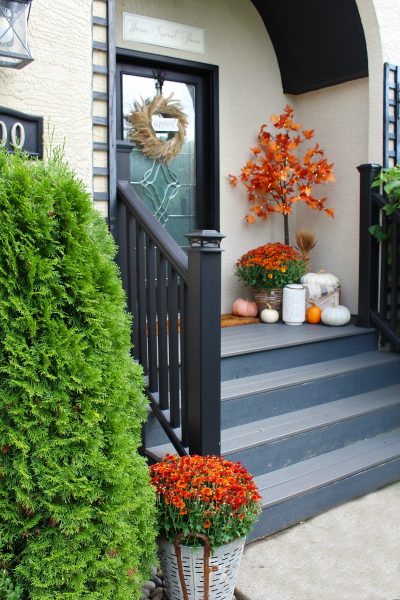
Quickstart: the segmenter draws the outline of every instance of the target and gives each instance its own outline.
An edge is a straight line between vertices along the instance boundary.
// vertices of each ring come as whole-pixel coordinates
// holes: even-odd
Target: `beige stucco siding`
[[[218,65],[219,69],[220,101],[220,154],[221,232],[227,236],[223,242],[222,311],[230,311],[233,297],[246,293],[233,276],[233,264],[240,255],[252,247],[271,241],[281,240],[283,234],[281,218],[271,219],[270,223],[258,223],[250,227],[244,222],[247,206],[245,188],[232,189],[228,183],[228,173],[239,173],[240,168],[250,156],[249,147],[254,145],[260,125],[268,119],[271,114],[281,110],[287,100],[283,95],[279,69],[274,51],[262,20],[250,0],[206,0],[202,2],[195,0],[175,0],[167,2],[163,0],[117,0],[117,46]],[[123,11],[169,20],[204,29],[205,33],[205,51],[204,55],[144,44],[129,42],[122,37],[122,15]]]
[[[56,2],[45,0],[35,0],[32,4],[29,26],[29,37],[31,50],[35,60],[30,64],[21,70],[0,68],[0,105],[24,112],[44,116],[44,138],[46,147],[64,145],[66,160],[91,190],[92,170],[92,53],[91,0],[60,0]]]
[[[324,149],[329,160],[334,163],[334,172],[337,182],[319,187],[319,194],[327,196],[327,206],[334,208],[336,216],[333,220],[322,213],[298,206],[296,225],[309,227],[316,235],[318,242],[312,254],[312,270],[324,269],[338,275],[342,288],[342,301],[353,313],[357,313],[358,305],[359,202],[359,175],[356,169],[357,165],[367,162],[368,152],[368,79],[362,79],[302,95],[296,98],[296,112],[301,123],[308,128],[316,127],[315,139]]]

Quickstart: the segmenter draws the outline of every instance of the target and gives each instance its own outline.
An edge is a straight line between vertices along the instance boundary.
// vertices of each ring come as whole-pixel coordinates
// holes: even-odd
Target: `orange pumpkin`
[[[236,316],[251,317],[257,317],[258,311],[257,304],[254,302],[240,298],[233,303],[232,314]]]
[[[306,315],[307,322],[311,324],[316,324],[320,323],[321,319],[321,311],[320,307],[316,305],[313,305],[308,308]]]

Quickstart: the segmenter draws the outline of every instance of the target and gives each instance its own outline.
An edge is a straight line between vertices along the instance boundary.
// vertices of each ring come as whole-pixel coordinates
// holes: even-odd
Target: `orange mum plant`
[[[187,536],[191,533],[207,535],[211,547],[216,547],[246,535],[250,530],[260,511],[260,497],[252,476],[248,472],[240,463],[233,463],[221,457],[192,455],[183,457],[167,455],[163,461],[150,467],[151,479],[156,491],[160,533],[170,542],[174,541],[177,534],[183,533],[182,543],[186,545],[194,545],[199,543]]]
[[[307,270],[307,264],[299,252],[290,246],[277,242],[271,243],[252,249],[238,259],[235,265],[235,274],[246,286],[258,289],[281,288],[290,283],[296,283]]]
[[[269,132],[265,123],[261,126],[258,137],[258,145],[251,148],[253,156],[241,170],[241,180],[247,188],[248,199],[251,205],[246,217],[247,223],[253,223],[257,217],[265,220],[273,213],[281,213],[284,218],[284,228],[285,244],[289,244],[288,216],[292,211],[293,205],[300,201],[305,203],[308,207],[324,212],[329,216],[334,217],[333,209],[325,207],[326,197],[318,198],[313,195],[313,188],[315,184],[324,184],[335,181],[333,173],[333,164],[329,164],[324,155],[324,151],[316,144],[309,148],[301,158],[297,154],[297,150],[302,143],[311,140],[314,135],[314,130],[306,130],[292,120],[294,109],[288,105],[280,116],[272,115],[271,121],[278,132],[274,135]],[[238,180],[237,176],[229,175],[230,183],[235,186]]]

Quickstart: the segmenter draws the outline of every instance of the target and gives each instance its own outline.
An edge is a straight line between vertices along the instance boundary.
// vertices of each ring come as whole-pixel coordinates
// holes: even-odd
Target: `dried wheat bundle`
[[[305,261],[309,264],[311,252],[316,245],[317,241],[313,232],[305,228],[299,229],[296,233],[296,247],[299,251]]]
[[[163,162],[167,162],[176,157],[179,153],[185,140],[186,130],[188,123],[187,117],[179,101],[173,99],[172,94],[166,98],[162,96],[156,96],[151,100],[135,103],[134,109],[127,118],[132,127],[129,133],[130,139],[138,144],[144,155],[153,160],[157,160]],[[178,126],[178,130],[172,138],[166,141],[158,138],[152,124],[152,116],[160,114],[165,117],[177,119]]]

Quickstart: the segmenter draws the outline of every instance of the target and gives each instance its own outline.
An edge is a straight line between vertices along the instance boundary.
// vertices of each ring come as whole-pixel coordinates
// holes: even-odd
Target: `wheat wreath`
[[[135,103],[134,109],[127,118],[132,127],[129,133],[129,138],[138,145],[145,156],[153,160],[157,160],[163,162],[168,162],[177,156],[180,152],[183,144],[185,140],[186,130],[188,123],[187,117],[179,101],[173,99],[172,94],[166,98],[162,96],[155,96],[153,99]],[[160,114],[165,117],[177,119],[178,130],[172,138],[167,140],[162,140],[158,138],[152,124],[152,116]]]

